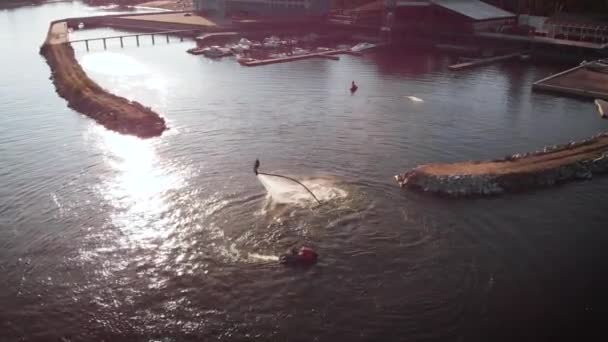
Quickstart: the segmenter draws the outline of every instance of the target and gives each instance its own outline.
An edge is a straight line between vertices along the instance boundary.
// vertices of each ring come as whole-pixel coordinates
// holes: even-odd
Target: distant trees
[[[378,0],[330,0],[331,4],[331,7],[335,9],[351,9],[371,2],[380,1]],[[379,0],[382,1],[384,0]]]
[[[146,0],[83,0],[84,3],[91,5],[105,5],[109,4],[122,5],[134,5],[146,2]]]
[[[40,4],[45,2],[46,0],[12,0],[7,0],[8,3],[21,3],[28,2],[34,4]]]
[[[582,13],[588,12],[597,14],[603,12],[608,14],[608,0],[484,0],[484,1],[517,13],[533,14],[534,15],[550,15],[561,12]]]

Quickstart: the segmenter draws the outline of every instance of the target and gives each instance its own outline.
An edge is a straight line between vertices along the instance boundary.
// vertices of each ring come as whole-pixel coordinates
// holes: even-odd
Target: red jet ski
[[[308,247],[303,246],[297,251],[294,249],[291,250],[291,253],[285,254],[280,257],[279,262],[282,264],[290,266],[310,266],[316,264],[318,258],[318,254],[312,249]]]

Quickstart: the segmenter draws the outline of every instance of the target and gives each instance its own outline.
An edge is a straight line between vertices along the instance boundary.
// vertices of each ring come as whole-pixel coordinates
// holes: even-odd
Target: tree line
[[[549,16],[554,14],[563,12],[572,13],[588,13],[608,15],[608,0],[484,0],[484,1],[513,12],[520,14],[527,14]]]
[[[140,4],[146,2],[146,0],[83,0],[83,2],[89,5],[97,6],[102,5],[125,5],[123,6],[131,5],[135,5]]]

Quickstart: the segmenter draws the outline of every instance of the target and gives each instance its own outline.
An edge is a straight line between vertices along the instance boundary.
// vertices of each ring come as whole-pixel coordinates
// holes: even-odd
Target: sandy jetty
[[[453,196],[494,195],[510,192],[516,192],[559,184],[574,180],[591,179],[594,174],[608,173],[608,133],[603,133],[583,141],[547,147],[540,151],[529,153],[512,155],[500,160],[477,162],[477,161],[446,164],[433,164],[423,165],[394,177],[401,186],[429,192]]]
[[[52,22],[45,42],[39,51],[46,59],[52,73],[52,79],[55,85],[57,93],[67,101],[69,107],[92,118],[108,129],[125,134],[133,135],[144,138],[159,136],[166,128],[165,120],[149,108],[145,107],[139,103],[110,93],[102,88],[88,77],[76,60],[73,49],[68,42],[68,27],[65,21]]]

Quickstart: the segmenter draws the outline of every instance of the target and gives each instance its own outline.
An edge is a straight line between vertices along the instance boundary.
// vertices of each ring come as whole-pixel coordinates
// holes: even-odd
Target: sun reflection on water
[[[105,51],[103,52],[97,52],[83,55],[80,62],[84,69],[90,72],[94,72],[108,75],[121,76],[140,76],[150,74],[150,71],[148,67],[134,58],[126,55],[112,52]]]
[[[160,109],[166,108],[168,99],[171,80],[171,75],[159,71],[151,72],[154,68],[142,60],[125,54],[107,51],[81,54],[78,58],[81,65],[87,73],[93,77],[101,86],[129,99],[133,99]]]
[[[179,169],[168,163],[163,162],[156,151],[155,140],[143,140],[135,137],[118,134],[100,128],[99,145],[103,153],[106,163],[112,170],[111,175],[101,186],[104,197],[114,209],[111,218],[113,225],[119,228],[126,239],[124,242],[144,247],[148,244],[155,244],[160,239],[165,240],[172,232],[174,228],[167,213],[171,207],[168,199],[170,192],[183,186],[184,179]]]

